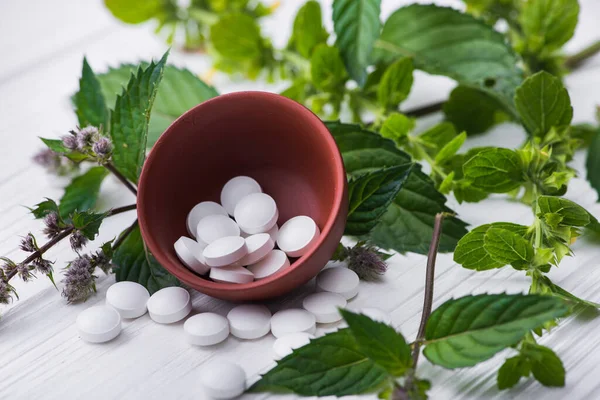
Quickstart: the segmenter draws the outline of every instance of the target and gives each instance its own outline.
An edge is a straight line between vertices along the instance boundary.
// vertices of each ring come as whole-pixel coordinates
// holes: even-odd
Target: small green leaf
[[[296,49],[303,57],[309,59],[313,50],[318,44],[325,43],[329,35],[322,24],[322,14],[320,4],[315,0],[308,1],[299,9],[294,21],[292,33],[288,47],[292,49]]]
[[[429,155],[434,156],[442,148],[456,137],[457,133],[454,126],[450,123],[446,122],[441,123],[436,125],[419,135],[419,139],[425,143],[428,148],[426,149]]]
[[[108,212],[102,213],[96,213],[88,210],[86,211],[75,211],[66,219],[71,222],[73,226],[83,234],[86,238],[90,240],[94,240],[104,219],[108,216]]]
[[[357,314],[344,310],[340,310],[341,313],[357,343],[359,350],[369,357],[373,362],[386,369],[392,376],[397,377],[403,376],[412,365],[411,350],[402,335],[394,330],[391,326],[383,323],[374,321],[365,315]]]
[[[508,149],[500,148],[490,148],[479,152],[465,163],[463,167],[464,177],[471,181],[474,187],[493,193],[501,193],[508,192],[517,188],[524,182],[522,162],[517,152]]]
[[[311,78],[315,87],[326,92],[335,93],[343,90],[344,84],[348,77],[338,49],[324,44],[319,44],[314,50],[311,59]]]
[[[547,289],[543,292],[548,292],[567,301],[575,304],[580,306],[593,308],[595,309],[600,308],[600,304],[583,299],[578,297],[552,282],[546,275],[542,275],[537,278],[538,280],[538,284],[543,285],[543,289]]]
[[[141,2],[137,0],[104,0],[105,5],[114,16],[124,22],[132,24],[137,24],[158,16],[163,12],[164,3],[160,0],[146,0]]]
[[[414,128],[415,124],[415,120],[397,112],[392,112],[385,120],[380,129],[380,134],[385,138],[392,140],[399,145],[405,142],[409,134]]]
[[[83,63],[82,74],[79,83],[79,91],[73,96],[73,100],[80,127],[84,127],[88,125],[92,125],[98,127],[103,126],[107,127],[108,117],[108,110],[101,88],[100,84],[93,71],[84,57]]]
[[[151,294],[163,288],[173,286],[180,286],[179,280],[167,272],[149,252],[142,238],[138,225],[123,241],[114,253],[113,258],[114,269],[117,281],[131,281],[139,283],[146,287]]]
[[[565,384],[565,370],[562,362],[558,356],[550,349],[544,346],[530,343],[524,343],[521,349],[521,353],[526,356],[531,366],[531,371],[533,375],[542,385],[552,387],[563,387]]]
[[[47,198],[46,200],[36,204],[33,208],[29,209],[36,219],[44,218],[48,213],[53,212],[59,213],[59,208],[55,201],[51,199]]]
[[[586,166],[586,176],[591,186],[595,189],[600,197],[600,134],[596,134],[592,140],[589,148],[587,153]]]
[[[522,8],[519,14],[519,20],[527,46],[527,51],[535,54],[543,52],[547,54],[553,51],[558,50],[573,36],[578,19],[579,9],[579,5],[577,0],[531,0],[523,3]]]
[[[530,263],[534,256],[534,251],[533,247],[529,241],[524,239],[523,236],[516,233],[511,230],[499,228],[492,226],[486,232],[484,236],[484,250],[495,260],[502,263],[512,265],[516,268],[521,268],[525,267]]]
[[[568,125],[572,121],[573,112],[569,95],[567,91],[562,84],[560,79],[546,72],[542,71],[527,78],[516,91],[515,100],[516,107],[521,118],[523,124],[529,133],[534,136],[543,136],[553,127],[559,127]]]
[[[333,0],[333,13],[332,17],[336,36],[336,45],[339,49],[347,69],[353,79],[361,86],[365,83],[366,73],[366,68],[370,63],[370,57],[375,40],[378,38],[381,27],[379,16],[381,0]]]
[[[498,389],[501,390],[507,389],[515,386],[519,382],[520,378],[529,376],[531,367],[527,359],[519,355],[508,359],[504,363],[498,371],[497,380]]]
[[[378,88],[377,97],[379,104],[386,110],[390,111],[397,110],[401,102],[407,98],[412,86],[413,80],[413,64],[411,58],[403,58],[391,64],[385,71]]]
[[[65,192],[60,201],[59,209],[62,217],[65,217],[75,211],[85,211],[94,207],[99,194],[100,187],[104,179],[108,175],[108,171],[102,166],[91,168],[85,173],[74,178],[69,185],[65,188]]]
[[[151,112],[158,86],[161,80],[168,53],[168,51],[157,64],[153,62],[146,68],[140,67],[136,75],[132,75],[127,86],[123,91],[121,95],[117,96],[114,109],[111,113],[110,133],[114,146],[112,159],[117,169],[128,179],[136,183],[145,159],[148,128]]]
[[[77,151],[73,151],[69,149],[64,146],[62,140],[54,139],[40,138],[47,147],[53,151],[57,153],[65,156],[71,160],[75,162],[79,162],[84,160],[88,158],[88,156],[84,154]]]
[[[493,126],[511,119],[505,111],[499,101],[492,97],[481,91],[470,87],[460,85],[452,91],[448,100],[443,104],[443,110],[446,117],[459,131],[465,131],[470,135],[477,134],[485,132]]]
[[[564,226],[587,226],[590,222],[590,215],[587,210],[575,203],[567,199],[553,196],[539,196],[537,200],[536,214],[541,217],[548,216],[550,219],[550,224],[554,215],[557,215],[561,217],[559,223]]]
[[[259,59],[263,50],[262,39],[259,26],[253,17],[249,15],[236,13],[222,16],[218,21],[210,27],[210,36],[211,42],[215,50],[224,58],[233,61],[243,61]]]
[[[455,155],[465,142],[467,136],[465,132],[463,132],[454,138],[443,147],[441,149],[437,154],[435,158],[435,164],[442,165],[451,159]]]
[[[377,224],[391,203],[396,197],[409,175],[412,168],[413,164],[406,164],[398,166],[376,170],[356,177],[350,181],[348,185],[349,201],[349,208],[345,234],[350,235],[359,236],[368,234]]]
[[[569,308],[563,301],[555,297],[534,295],[483,294],[449,300],[432,313],[427,323],[424,355],[433,363],[449,369],[473,366],[492,357],[496,353],[519,342],[527,333],[549,321],[567,315]]]

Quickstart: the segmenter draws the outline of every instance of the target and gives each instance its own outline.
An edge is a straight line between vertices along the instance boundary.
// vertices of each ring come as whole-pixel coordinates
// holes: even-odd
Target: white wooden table
[[[107,13],[100,0],[3,0],[0,4],[0,242],[0,255],[21,259],[18,236],[30,232],[40,234],[40,222],[33,220],[23,205],[34,205],[44,197],[59,198],[66,182],[47,175],[29,159],[42,146],[36,136],[58,137],[77,123],[68,98],[77,88],[83,54],[97,72],[122,62],[133,62],[161,55],[167,46],[146,27],[122,26]],[[0,323],[0,399],[143,399],[205,398],[197,383],[205,362],[216,357],[239,362],[252,380],[272,365],[271,348],[274,338],[270,335],[256,341],[242,341],[232,338],[212,348],[193,347],[184,342],[182,324],[164,325],[154,324],[148,316],[125,322],[122,334],[109,344],[94,345],[83,342],[76,333],[75,318],[81,310],[104,301],[104,293],[115,277],[100,277],[97,295],[82,305],[68,305],[45,277],[28,284],[15,283],[22,300],[3,308]],[[541,340],[560,355],[568,372],[564,389],[547,389],[534,382],[523,383],[511,391],[497,392],[494,373],[510,351],[503,352],[472,370],[448,371],[421,361],[418,374],[432,380],[432,399],[491,398],[600,399],[600,334],[600,318],[578,316],[568,318]],[[349,308],[378,307],[392,314],[394,326],[409,339],[414,338],[420,317],[425,273],[425,256],[411,254],[392,257],[389,270],[382,283],[362,283],[359,295],[349,304]],[[438,262],[434,308],[450,298],[472,293],[525,292],[529,284],[523,273],[507,269],[473,273],[453,263],[451,255],[441,255]],[[568,290],[591,301],[600,301],[600,247],[583,238],[574,245],[575,257],[565,259],[559,268],[552,270],[550,278]],[[576,122],[593,121],[595,104],[600,103],[600,56],[566,79],[574,106]],[[499,220],[527,223],[533,218],[528,208],[497,196],[478,204],[460,205],[451,200],[450,205],[472,226]],[[422,105],[444,98],[454,85],[449,79],[417,73],[416,83],[406,106]],[[600,3],[595,0],[582,0],[581,22],[573,39],[566,48],[576,51],[599,37]],[[264,29],[280,47],[286,42],[292,18],[302,1],[284,0],[275,18],[265,19]],[[469,140],[469,146],[493,143],[509,147],[518,145],[524,136],[522,130],[512,124],[495,128],[490,134]],[[566,196],[600,216],[596,194],[583,179],[574,179]],[[110,178],[102,188],[100,207],[115,207],[131,203],[135,199]],[[97,240],[88,246],[91,250],[123,229],[135,216],[133,211],[106,221]],[[204,56],[181,54],[173,50],[169,61],[201,73],[207,71],[211,62]],[[192,291],[194,312],[213,310],[224,315],[233,305]],[[249,89],[278,90],[282,85],[268,86],[262,83],[232,82],[220,75],[214,83],[221,92]],[[298,304],[304,295],[313,290],[313,282],[268,305],[273,310]],[[60,269],[73,257],[65,242],[48,253],[56,261],[57,281],[61,279]],[[407,1],[383,1],[384,16]],[[574,165],[583,173],[584,154],[578,154]],[[429,126],[441,117],[430,117],[420,123]],[[326,0],[325,15],[329,19],[331,2]],[[460,7],[460,1],[437,2]],[[262,400],[267,395],[246,396]]]

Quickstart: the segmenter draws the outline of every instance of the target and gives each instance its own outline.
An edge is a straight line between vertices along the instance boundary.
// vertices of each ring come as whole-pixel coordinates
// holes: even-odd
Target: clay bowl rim
[[[342,156],[333,137],[322,120],[311,111],[302,105],[286,97],[269,92],[255,91],[239,91],[220,95],[205,101],[188,110],[173,122],[161,135],[150,151],[143,166],[138,184],[138,195],[137,214],[142,236],[150,251],[161,265],[182,282],[193,288],[204,288],[215,291],[231,292],[253,290],[269,285],[300,268],[310,259],[330,234],[341,211],[347,179]],[[297,259],[287,268],[265,278],[244,284],[214,282],[192,271],[175,258],[183,270],[169,268],[173,261],[169,256],[167,252],[163,252],[158,242],[151,233],[145,217],[147,213],[145,200],[146,192],[144,183],[147,178],[148,166],[152,164],[156,156],[157,151],[164,151],[163,146],[170,136],[175,135],[180,125],[184,123],[185,119],[194,114],[201,113],[202,109],[214,103],[228,102],[231,98],[247,98],[251,99],[256,97],[269,98],[282,103],[292,111],[303,115],[303,118],[315,120],[319,128],[316,133],[324,142],[333,157],[332,161],[335,166],[335,190],[333,207],[329,211],[327,219],[322,229],[318,240],[307,253]]]

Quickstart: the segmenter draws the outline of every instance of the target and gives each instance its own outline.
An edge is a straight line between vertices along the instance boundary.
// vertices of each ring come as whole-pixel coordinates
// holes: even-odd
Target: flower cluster
[[[86,244],[88,240],[79,230],[75,230],[71,236],[70,237],[70,244],[72,249],[77,252],[82,249],[82,247]]]
[[[12,293],[14,293],[14,290],[10,284],[6,281],[4,275],[0,276],[0,304],[7,304],[11,302],[12,300]]]
[[[52,211],[45,215],[43,220],[45,225],[43,232],[49,239],[52,239],[59,235],[65,228],[65,227],[56,211]]]
[[[110,258],[101,248],[95,254],[89,255],[81,255],[70,264],[66,270],[64,280],[61,282],[65,285],[62,292],[63,297],[70,303],[82,302],[88,299],[90,295],[96,291],[95,283],[96,277],[93,273],[96,268],[100,268],[104,273],[108,274],[111,267]]]
[[[333,257],[334,260],[342,261],[346,261],[349,269],[354,270],[361,280],[370,281],[376,280],[387,271],[387,265],[384,260],[388,255],[378,250],[373,246],[361,241],[357,243],[354,247],[346,247],[340,244]]]
[[[108,137],[102,135],[98,128],[92,126],[88,126],[76,131],[70,131],[70,134],[62,137],[63,144],[67,149],[80,152],[91,156],[100,162],[106,161],[110,157],[112,150],[112,143]]]

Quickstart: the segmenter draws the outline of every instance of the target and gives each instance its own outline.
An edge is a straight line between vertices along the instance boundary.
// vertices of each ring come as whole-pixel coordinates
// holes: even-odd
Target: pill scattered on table
[[[194,345],[205,346],[210,346],[222,342],[228,337],[230,332],[228,319],[216,313],[206,312],[195,315],[187,319],[184,324],[184,329],[188,342]]]
[[[106,293],[106,304],[112,307],[120,314],[121,318],[137,318],[145,314],[147,310],[147,303],[150,296],[148,290],[143,286],[136,282],[126,281],[122,281],[114,284],[109,287]]]
[[[231,334],[241,339],[257,339],[269,333],[270,329],[271,313],[267,307],[263,305],[251,304],[246,305],[240,305],[233,308],[227,315],[227,319],[229,322],[230,330]]]
[[[268,233],[262,233],[258,234],[252,235],[245,238],[246,245],[248,252],[240,261],[243,266],[247,266],[256,263],[266,257],[274,248],[275,244],[271,237]]]
[[[183,264],[193,271],[201,275],[202,275],[208,272],[210,268],[206,263],[203,256],[203,250],[205,249],[192,239],[184,236],[182,236],[175,242],[174,247],[176,253],[178,257]]]
[[[237,223],[227,216],[223,215],[210,215],[201,219],[197,226],[197,231],[196,238],[200,244],[208,245],[218,239],[230,236],[240,236],[240,229]]]
[[[229,180],[222,189],[220,197],[221,204],[228,213],[229,215],[233,216],[235,208],[239,201],[247,195],[255,193],[262,193],[262,190],[259,184],[252,178],[245,176],[238,176]]]
[[[296,216],[285,222],[279,230],[277,242],[278,247],[290,257],[299,257],[305,254],[310,249],[313,244],[317,242],[320,235],[320,230],[312,218],[305,216]]]
[[[216,268],[212,268],[210,272],[210,278],[216,282],[229,283],[235,283],[240,284],[253,282],[254,276],[251,271],[241,266],[233,265],[232,266],[228,266]]]
[[[392,321],[391,317],[389,314],[382,310],[377,308],[371,308],[367,307],[362,309],[361,308],[360,313],[365,315],[375,321],[390,325]]]
[[[314,335],[304,332],[298,332],[285,335],[275,340],[273,345],[273,349],[277,359],[280,359],[285,357],[292,353],[294,350],[309,344],[310,340],[314,338]]]
[[[93,343],[101,343],[109,341],[118,336],[121,331],[121,316],[114,308],[104,305],[100,305],[91,307],[81,312],[77,318],[76,323],[79,335],[85,341]]]
[[[311,334],[314,334],[316,330],[316,320],[314,315],[307,311],[302,309],[288,309],[279,311],[272,316],[271,321],[271,332],[277,339],[291,333],[303,332]]]
[[[246,387],[246,373],[240,366],[234,363],[220,360],[211,362],[202,369],[199,375],[200,382],[207,396],[216,399],[232,399],[242,394]]]
[[[203,256],[207,264],[211,267],[221,267],[230,265],[242,259],[248,252],[246,245],[245,239],[239,236],[228,236],[215,240],[206,247],[203,252]]]
[[[273,198],[267,194],[263,193],[253,193],[242,198],[237,204],[235,208],[234,215],[235,220],[241,229],[248,234],[254,234],[267,232],[276,224],[279,214],[276,204]]]
[[[272,250],[266,257],[254,264],[248,266],[248,270],[253,273],[255,279],[262,279],[275,273],[281,270],[287,269],[290,265],[289,260],[284,252],[280,250]]]
[[[358,293],[359,283],[359,277],[353,270],[343,267],[326,268],[318,274],[316,280],[317,288],[323,291],[337,293],[341,295],[348,300],[354,297]]]
[[[346,299],[340,294],[328,292],[318,292],[320,293],[309,294],[303,301],[303,308],[315,316],[317,323],[332,323],[343,319],[338,309],[346,307],[347,303]]]
[[[227,211],[219,204],[215,202],[209,201],[203,201],[194,206],[188,214],[186,224],[189,234],[195,238],[198,224],[202,218],[211,215],[228,215]]]
[[[189,314],[192,308],[189,292],[181,287],[167,287],[155,292],[148,301],[147,306],[150,317],[156,322],[166,324],[174,323],[183,319]]]

